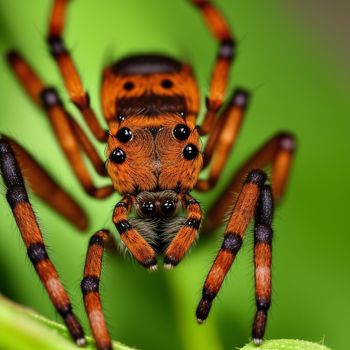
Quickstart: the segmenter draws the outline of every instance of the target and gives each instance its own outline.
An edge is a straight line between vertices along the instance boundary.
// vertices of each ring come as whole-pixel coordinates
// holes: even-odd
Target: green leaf
[[[323,345],[306,341],[301,340],[281,339],[279,340],[270,340],[264,341],[262,345],[258,347],[251,343],[243,347],[241,350],[330,350],[329,348]]]
[[[37,349],[46,350],[75,350],[80,349],[72,341],[66,329],[63,325],[57,323],[49,320],[37,314],[31,310],[18,305],[0,296],[0,346],[1,350],[16,350],[20,349],[31,350]],[[117,342],[113,342],[113,348],[116,350],[136,350]],[[93,341],[91,337],[87,337],[87,345],[83,349],[96,349]]]

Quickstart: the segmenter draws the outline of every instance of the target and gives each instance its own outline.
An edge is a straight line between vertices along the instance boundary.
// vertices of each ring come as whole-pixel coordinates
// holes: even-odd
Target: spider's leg
[[[260,344],[263,338],[267,319],[267,312],[270,306],[271,300],[271,265],[272,253],[271,248],[273,232],[271,227],[273,215],[273,201],[271,187],[266,185],[262,188],[255,216],[254,239],[254,255],[255,277],[256,305],[257,309],[252,331],[252,337],[255,344]]]
[[[157,270],[157,263],[156,254],[152,247],[149,244],[140,234],[136,229],[134,229],[128,220],[128,213],[131,209],[132,202],[132,198],[129,196],[124,196],[121,201],[117,203],[114,209],[113,216],[113,222],[117,229],[120,235],[122,241],[133,256],[137,261],[139,263],[146,268],[152,271]]]
[[[276,203],[281,199],[284,193],[291,169],[296,142],[292,134],[286,132],[277,134],[270,139],[241,166],[233,178],[214,204],[210,209],[207,214],[204,231],[209,231],[214,230],[221,225],[224,220],[225,211],[232,205],[232,194],[239,192],[240,187],[246,176],[252,169],[264,169],[271,166],[271,182],[273,197]]]
[[[84,90],[81,80],[75,65],[65,45],[62,37],[64,29],[64,22],[66,9],[68,5],[68,0],[55,0],[54,3],[51,14],[48,37],[48,42],[51,53],[61,73],[66,88],[72,101],[77,107],[81,113],[94,136],[101,142],[105,142],[107,139],[107,134],[98,121],[95,113],[90,104],[89,96]]]
[[[264,172],[260,170],[253,170],[248,175],[231,214],[226,228],[222,245],[209,272],[205,281],[202,293],[202,298],[197,308],[196,313],[198,322],[201,323],[207,318],[213,301],[219,291],[224,280],[242,244],[243,238],[249,223],[253,217],[259,198],[263,186],[266,180],[266,176]]]
[[[4,135],[0,135],[1,139],[10,144],[14,152],[20,168],[24,172],[24,176],[30,187],[38,197],[42,199],[56,211],[78,228],[82,230],[86,229],[88,225],[88,220],[86,214],[80,206],[44,169],[34,158],[31,154],[26,151],[22,146],[12,139]]]
[[[63,104],[57,92],[54,88],[47,87],[36,73],[18,52],[12,51],[8,54],[8,61],[16,76],[25,90],[36,104],[43,108],[49,119],[60,145],[76,176],[87,193],[92,196],[98,198],[105,198],[115,191],[112,186],[108,185],[98,188],[94,185],[91,177],[85,165],[80,151],[80,147],[84,150],[90,160],[98,173],[106,175],[103,162],[83,131],[64,108]]]
[[[72,309],[69,297],[62,284],[59,279],[56,269],[50,260],[44,244],[42,235],[28,197],[20,169],[14,153],[9,142],[4,139],[0,139],[0,167],[2,176],[7,189],[6,197],[11,208],[18,227],[27,250],[28,257],[31,261],[51,300],[59,314],[61,315],[65,322],[71,335],[78,345],[85,345],[85,340],[83,330]]]
[[[98,350],[108,350],[112,349],[112,345],[103,313],[99,291],[99,286],[102,267],[102,260],[105,247],[112,238],[111,234],[106,230],[100,230],[92,236],[90,240],[84,270],[84,277],[81,283],[81,287],[83,295],[86,312],[88,316],[91,330],[97,346]]]
[[[212,128],[215,122],[218,110],[221,108],[225,97],[229,74],[234,55],[235,41],[231,33],[228,25],[226,21],[219,11],[208,0],[189,0],[199,8],[210,30],[215,38],[220,44],[214,68],[212,73],[209,96],[208,96],[206,101],[207,111],[203,122],[199,129],[200,135],[206,135]]]
[[[166,250],[164,257],[164,267],[169,269],[177,265],[181,260],[191,246],[196,237],[197,237],[202,217],[202,212],[199,204],[193,197],[188,194],[183,196],[182,201],[183,201],[187,211],[187,218],[182,228],[178,232]]]
[[[248,103],[249,98],[249,94],[245,91],[241,89],[237,89],[234,93],[232,98],[220,117],[216,120],[215,125],[209,135],[204,151],[204,167],[210,164],[210,171],[207,179],[198,180],[195,189],[199,191],[207,191],[216,185],[229,156],[230,152],[233,147],[238,136]]]

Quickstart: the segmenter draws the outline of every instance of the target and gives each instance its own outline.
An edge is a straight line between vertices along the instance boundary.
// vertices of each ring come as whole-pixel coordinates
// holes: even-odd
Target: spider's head
[[[167,190],[171,190],[178,193],[191,190],[197,181],[203,163],[203,159],[200,149],[200,141],[197,129],[179,115],[172,114],[155,117],[140,116],[124,120],[119,123],[110,124],[110,135],[106,152],[108,157],[107,170],[117,191],[122,194],[137,194],[144,191],[153,192]]]

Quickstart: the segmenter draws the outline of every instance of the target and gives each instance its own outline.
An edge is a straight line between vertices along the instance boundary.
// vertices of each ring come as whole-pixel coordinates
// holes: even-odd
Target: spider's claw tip
[[[254,345],[258,346],[262,344],[262,339],[260,338],[254,338],[253,341]]]
[[[203,324],[205,320],[198,318],[197,319],[197,323],[199,324]]]
[[[173,269],[174,266],[173,265],[168,263],[169,264],[165,264],[163,265],[164,269],[169,270]]]
[[[76,339],[76,344],[81,347],[82,346],[86,345],[86,342],[85,338],[80,338]]]
[[[156,264],[151,266],[147,269],[152,272],[159,270],[158,269],[158,265]]]

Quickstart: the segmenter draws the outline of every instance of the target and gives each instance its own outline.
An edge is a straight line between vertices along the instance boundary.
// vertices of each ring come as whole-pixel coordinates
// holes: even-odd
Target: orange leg
[[[271,187],[266,185],[262,188],[255,216],[254,239],[254,256],[255,278],[255,283],[256,305],[257,309],[253,325],[252,334],[253,341],[257,345],[261,344],[264,335],[267,319],[267,314],[271,301],[271,272],[272,250],[271,251],[273,231],[271,227],[273,215],[273,203]]]
[[[52,10],[49,27],[48,42],[52,56],[57,64],[63,79],[66,88],[72,101],[77,107],[83,116],[91,131],[99,141],[104,142],[106,141],[108,136],[105,130],[102,129],[93,110],[90,105],[89,95],[84,90],[81,80],[75,65],[68,51],[65,46],[62,36],[63,35],[65,14],[68,0],[55,0]]]
[[[208,317],[212,302],[216,296],[241,246],[248,225],[254,214],[259,198],[261,190],[266,180],[266,174],[259,170],[253,170],[248,175],[229,219],[225,232],[223,242],[204,284],[202,298],[197,308],[196,314],[198,322],[201,323]]]
[[[214,230],[221,225],[224,220],[225,212],[232,204],[232,198],[234,193],[238,193],[239,189],[247,174],[253,169],[264,169],[270,165],[272,169],[271,174],[271,181],[273,197],[277,203],[282,198],[288,179],[292,163],[295,146],[295,138],[289,133],[278,133],[267,142],[243,164],[227,187],[220,196],[208,212],[204,230],[209,231]]]
[[[221,116],[217,119],[213,130],[210,134],[204,151],[204,167],[211,163],[210,173],[208,179],[198,181],[196,185],[195,189],[199,191],[208,191],[215,185],[219,178],[226,163],[231,150],[233,147],[237,138],[246,110],[249,98],[248,92],[238,89],[235,92],[229,104]]]
[[[20,169],[14,153],[9,142],[5,139],[0,139],[0,167],[2,176],[7,189],[6,197],[12,211],[24,243],[27,249],[27,253],[52,302],[66,324],[71,335],[77,344],[81,345],[85,344],[84,334],[80,324],[73,312],[69,297],[58,277],[57,271],[50,260],[44,244],[42,235],[28,197]]]
[[[229,74],[234,55],[235,41],[232,35],[231,35],[229,27],[221,13],[207,0],[191,0],[191,2],[199,8],[210,30],[216,39],[220,44],[216,61],[211,78],[210,91],[209,96],[206,101],[207,111],[202,125],[200,126],[199,131],[200,135],[206,135],[211,130],[214,125],[218,110],[221,108],[225,97]]]
[[[89,244],[84,271],[84,277],[81,283],[81,287],[84,299],[85,308],[89,319],[90,327],[98,349],[101,350],[111,350],[112,348],[111,340],[104,317],[99,292],[99,287],[102,265],[103,252],[106,245],[111,240],[111,236],[109,232],[105,230],[100,230],[91,237]]]
[[[165,253],[164,260],[164,267],[168,269],[172,268],[178,264],[189,249],[197,236],[201,221],[202,217],[201,209],[199,203],[193,198],[188,194],[183,196],[182,200],[187,211],[187,219],[184,224],[168,247]]]
[[[84,163],[80,152],[79,145],[85,151],[95,167],[101,174],[103,163],[99,158],[97,153],[81,129],[64,108],[62,103],[55,89],[46,87],[39,77],[23,58],[17,52],[11,51],[8,56],[8,60],[11,67],[24,88],[34,102],[43,108],[48,116],[57,138],[76,176],[82,185],[85,191],[90,195],[97,198],[105,198],[114,192],[113,186],[109,185],[99,188],[95,187]]]
[[[52,207],[57,212],[81,230],[85,230],[88,225],[88,219],[85,213],[78,203],[64,190],[56,182],[30,154],[20,145],[17,142],[6,136],[2,135],[2,139],[11,145],[11,146],[14,151],[19,164],[20,169],[24,169],[24,175],[34,193]]]
[[[152,247],[148,244],[146,240],[142,237],[136,229],[134,229],[128,220],[128,213],[131,209],[132,201],[132,197],[126,196],[115,206],[113,216],[113,222],[117,229],[120,235],[123,242],[127,248],[137,261],[143,266],[151,271],[155,271],[157,268],[157,263],[156,254]]]

